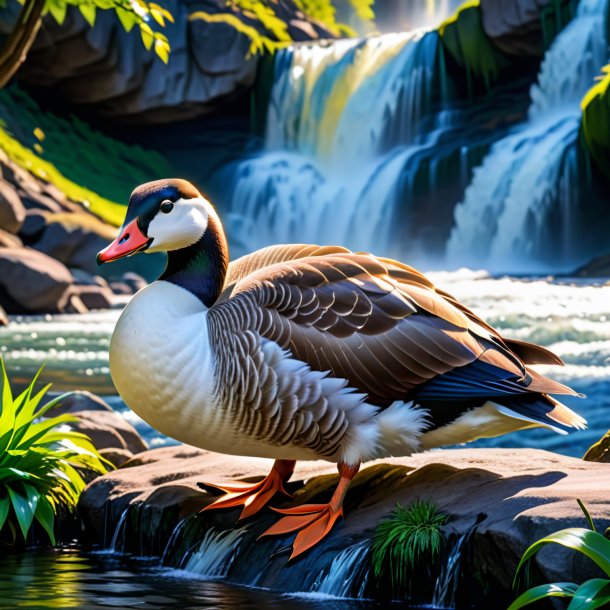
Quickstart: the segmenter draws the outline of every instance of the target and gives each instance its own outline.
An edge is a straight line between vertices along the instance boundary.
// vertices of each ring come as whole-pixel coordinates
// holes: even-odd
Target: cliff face
[[[73,104],[81,105],[90,112],[126,121],[141,123],[162,123],[187,120],[222,108],[252,86],[257,72],[258,56],[249,56],[250,39],[225,23],[209,23],[200,19],[188,19],[196,10],[212,14],[227,13],[227,3],[221,0],[166,0],[163,4],[173,15],[175,23],[167,23],[163,32],[167,35],[171,48],[170,60],[167,65],[144,47],[136,28],[129,33],[125,32],[113,11],[99,11],[92,29],[78,11],[71,9],[61,27],[50,17],[45,18],[33,48],[18,75],[20,81],[36,87],[42,87],[56,96]],[[281,0],[276,7],[276,14],[286,25],[286,36],[295,41],[333,37],[322,25],[306,18],[291,0]],[[259,20],[244,18],[244,22],[262,35],[273,37]],[[0,29],[8,32],[14,11],[4,11]]]

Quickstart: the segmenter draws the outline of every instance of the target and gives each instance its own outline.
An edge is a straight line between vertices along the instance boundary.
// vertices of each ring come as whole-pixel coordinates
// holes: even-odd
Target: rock
[[[134,294],[143,288],[147,285],[147,281],[143,277],[136,273],[132,272],[128,272],[123,274],[121,278],[121,282],[129,287]]]
[[[69,267],[79,268],[91,274],[95,274],[98,268],[96,261],[96,254],[115,238],[116,230],[88,213],[69,213],[53,214],[45,216],[46,223],[39,232],[35,240],[31,241],[30,245],[40,251],[60,261]]]
[[[548,0],[480,0],[480,8],[482,17],[483,29],[497,48],[509,55],[520,57],[543,57],[546,45],[550,44],[551,40],[544,40],[543,31],[543,26],[550,27],[552,34],[558,33],[554,30],[556,22],[563,23],[569,18],[570,4],[569,0],[562,0],[555,2]]]
[[[28,245],[40,237],[47,223],[48,212],[37,209],[32,210],[28,210],[23,224],[19,233],[20,236]]]
[[[2,229],[0,229],[0,247],[9,248],[19,248],[23,246],[21,239],[16,235]]]
[[[442,45],[458,66],[466,70],[468,83],[474,77],[482,82],[485,88],[488,89],[499,82],[502,70],[510,64],[507,59],[490,41],[482,28],[482,12],[479,6],[471,3],[465,3],[454,15],[442,23],[439,27],[439,34]]]
[[[16,234],[21,227],[25,218],[26,212],[25,208],[19,196],[13,186],[4,180],[0,180],[0,228],[10,233]]]
[[[108,282],[102,277],[97,275],[93,275],[81,269],[77,268],[70,268],[70,272],[72,273],[74,280],[75,284],[81,286],[98,286],[104,288],[109,288]]]
[[[0,326],[4,326],[8,325],[8,317],[5,311],[0,306]]]
[[[224,0],[168,0],[162,4],[173,14],[175,21],[162,30],[171,44],[171,59],[167,65],[144,47],[137,32],[126,34],[113,11],[98,11],[95,26],[91,29],[77,10],[70,9],[61,27],[50,16],[44,19],[35,43],[18,75],[19,80],[35,86],[53,88],[53,93],[72,103],[85,105],[88,111],[137,122],[162,122],[181,121],[209,113],[246,92],[253,83],[256,75],[258,57],[248,55],[250,40],[225,23],[209,23],[202,20],[189,20],[189,15],[196,11],[218,13],[230,10]],[[332,37],[320,24],[312,22],[305,28],[301,14],[292,0],[274,2],[274,10],[287,23],[288,31],[296,41],[314,37]],[[259,21],[247,21],[259,31],[265,30]]]
[[[96,285],[79,285],[72,288],[71,295],[71,302],[74,298],[78,298],[83,305],[88,311],[92,310],[107,309],[111,308],[114,300],[114,296],[110,288],[106,288]]]
[[[113,412],[113,409],[100,397],[88,391],[74,391],[68,395],[54,408],[53,413],[57,414],[70,413],[85,411],[98,411]]]
[[[113,464],[115,468],[119,468],[133,457],[133,453],[128,450],[115,448],[106,448],[99,451],[102,456]]]
[[[68,269],[60,262],[38,251],[28,248],[16,248],[12,249],[0,248],[0,305],[4,307],[8,313],[48,313],[61,312],[65,307],[69,293],[68,289],[72,283],[72,277]]]
[[[589,262],[566,274],[567,277],[590,278],[610,278],[610,254],[606,254],[595,258],[590,261]]]
[[[292,541],[292,536],[268,538],[256,543],[256,539],[277,517],[270,511],[263,511],[243,529],[238,553],[230,569],[231,581],[286,591],[311,591],[316,578],[340,552],[357,544],[369,545],[376,525],[395,508],[397,502],[407,507],[416,498],[433,500],[449,518],[443,533],[450,542],[468,534],[468,548],[463,550],[458,593],[461,607],[492,608],[506,607],[513,598],[512,580],[517,561],[532,542],[548,533],[569,526],[587,526],[574,498],[582,498],[602,531],[610,522],[610,498],[601,482],[610,475],[607,465],[586,462],[538,450],[516,449],[457,449],[427,452],[415,456],[372,463],[356,476],[345,500],[346,518],[322,543],[296,562],[287,562],[287,555],[269,556]],[[165,553],[169,565],[178,565],[187,549],[195,549],[207,531],[235,530],[239,509],[198,513],[213,498],[196,485],[203,480],[219,484],[235,480],[251,480],[269,472],[270,460],[219,455],[182,445],[146,451],[134,457],[121,469],[94,480],[81,497],[79,508],[92,541],[102,542],[105,529],[112,531],[124,510],[129,508],[124,550],[147,555]],[[299,463],[289,490],[295,493],[294,504],[327,501],[337,480],[336,471],[334,465],[322,462]],[[562,580],[579,582],[592,576],[591,563],[581,562],[565,549],[556,548],[541,552],[534,567],[541,582]],[[371,574],[365,596],[385,595]],[[278,497],[272,505],[291,505]],[[298,480],[313,477],[304,488]],[[191,515],[178,529],[181,518]],[[173,532],[172,545],[166,547]]]
[[[75,430],[87,434],[92,440],[97,449],[104,449],[115,448],[129,451],[134,454],[147,450],[147,445],[133,426],[117,413],[113,411],[100,410],[86,411],[73,411],[72,414],[79,419],[78,423],[70,424]]]
[[[587,461],[610,463],[610,429],[599,441],[590,447],[584,456],[583,459]]]

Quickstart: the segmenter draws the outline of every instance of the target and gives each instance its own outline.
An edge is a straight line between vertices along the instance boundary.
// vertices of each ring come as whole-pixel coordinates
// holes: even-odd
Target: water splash
[[[160,563],[163,565],[165,564],[170,552],[172,552],[174,545],[177,541],[188,521],[189,517],[185,517],[178,522],[172,531],[161,557]]]
[[[609,0],[581,0],[575,17],[554,42],[544,58],[536,85],[532,87],[528,121],[520,126],[510,135],[495,144],[481,166],[475,170],[473,181],[466,191],[464,201],[455,208],[455,225],[447,246],[447,260],[453,263],[483,265],[495,271],[530,271],[534,260],[537,268],[566,269],[588,256],[587,244],[574,243],[580,200],[578,189],[577,144],[580,122],[580,102],[609,56],[604,23]]]
[[[368,542],[364,542],[349,547],[339,553],[326,570],[321,571],[312,587],[312,592],[340,598],[347,598],[354,597],[358,599],[363,599],[370,571],[370,564],[367,559],[370,546]],[[358,589],[354,590],[357,583],[359,584]]]
[[[238,548],[244,535],[247,531],[247,527],[225,531],[207,530],[196,551],[187,551],[180,563],[182,569],[200,576],[220,578],[226,576],[237,554]]]

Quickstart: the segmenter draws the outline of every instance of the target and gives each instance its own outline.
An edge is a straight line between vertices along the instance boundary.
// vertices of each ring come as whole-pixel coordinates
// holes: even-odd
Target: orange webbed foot
[[[266,536],[281,535],[299,531],[293,543],[292,552],[290,560],[300,555],[318,544],[332,529],[336,521],[343,516],[342,504],[351,481],[358,471],[360,464],[352,465],[341,463],[338,465],[340,476],[340,481],[328,504],[308,504],[286,509],[271,509],[285,516],[260,535],[259,539]]]
[[[230,508],[240,506],[244,507],[240,516],[240,520],[250,517],[260,511],[271,499],[278,492],[287,496],[292,497],[284,488],[284,484],[290,477],[294,469],[295,462],[286,460],[276,460],[272,469],[267,477],[255,484],[237,483],[223,486],[205,483],[204,485],[219,490],[225,494],[201,510],[203,511]]]
[[[297,531],[299,531],[294,541],[290,558],[293,559],[313,547],[329,533],[337,520],[343,516],[343,510],[341,506],[334,508],[330,503],[319,505],[305,505],[289,509],[271,509],[285,516],[264,532],[259,538],[267,536],[288,534]]]

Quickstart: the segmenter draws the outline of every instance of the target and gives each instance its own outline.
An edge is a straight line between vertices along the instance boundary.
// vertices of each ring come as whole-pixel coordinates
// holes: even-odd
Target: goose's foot
[[[202,511],[236,507],[240,505],[244,507],[240,516],[240,520],[253,516],[265,506],[278,491],[289,497],[293,497],[285,490],[284,485],[293,473],[296,461],[288,460],[276,460],[269,474],[261,481],[255,484],[239,483],[223,486],[206,483],[200,485],[204,487],[211,487],[219,490],[225,494],[217,500],[205,507]]]
[[[313,547],[328,534],[339,517],[343,516],[343,502],[350,483],[359,470],[360,464],[348,465],[340,462],[338,466],[340,477],[340,481],[328,504],[314,504],[304,505],[287,509],[271,509],[285,516],[259,536],[282,535],[299,531],[294,541],[290,558],[294,558]]]

